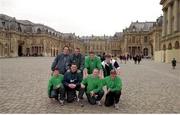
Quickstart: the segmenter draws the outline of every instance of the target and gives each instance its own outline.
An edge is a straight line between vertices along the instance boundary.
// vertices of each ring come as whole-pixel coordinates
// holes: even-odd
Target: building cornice
[[[161,6],[166,0],[161,0],[160,2]]]

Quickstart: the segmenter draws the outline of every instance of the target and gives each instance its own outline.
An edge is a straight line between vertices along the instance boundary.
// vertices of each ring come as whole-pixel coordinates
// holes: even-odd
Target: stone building
[[[156,20],[156,24],[155,22],[152,28],[151,28],[149,33],[150,39],[150,41],[149,41],[152,46],[152,51],[153,49],[152,53],[152,57],[155,61],[159,61],[157,60],[162,57],[159,57],[159,55],[157,55],[157,52],[161,49],[160,45],[161,47],[162,32],[162,26],[163,20],[163,16],[161,16]]]
[[[169,62],[174,58],[176,58],[177,61],[180,62],[180,0],[161,0],[160,3],[162,5],[163,17],[162,35],[162,37],[160,43],[160,50],[155,53],[156,56],[155,60],[158,61],[165,62]]]
[[[102,36],[84,36],[80,38],[83,40],[83,41],[85,45],[85,52],[87,55],[91,48],[92,49],[93,49],[96,54],[99,55],[103,55],[103,53],[111,53],[113,56],[118,55],[121,53],[120,40],[121,38],[122,40],[122,35],[118,33],[117,33],[113,36],[104,36],[106,35]]]
[[[27,56],[55,56],[62,51],[63,46],[68,45],[71,49],[78,46],[82,49],[82,52],[84,52],[83,47],[85,46],[81,43],[83,42],[74,35],[76,34],[65,34],[57,31],[49,27],[42,24],[35,24],[27,20],[16,20],[16,19],[3,14],[0,14],[0,57],[8,57]]]
[[[128,54],[132,56],[137,55],[142,55],[146,57],[150,57],[159,62],[171,62],[172,58],[176,58],[177,62],[180,62],[180,0],[161,0],[160,3],[162,6],[163,16],[160,16],[156,21],[152,22],[132,22],[129,27],[123,30],[123,32],[117,32],[112,36],[83,36],[81,37],[77,36],[73,33],[62,33],[42,24],[35,24],[27,20],[17,20],[13,18],[6,15],[0,14],[0,57],[6,57],[29,56],[55,56],[62,51],[62,47],[66,45],[70,47],[70,52],[72,52],[74,48],[79,47],[82,53],[88,54],[88,53],[92,48],[97,55],[102,55],[104,52],[119,56],[120,55],[126,55]]]
[[[62,37],[64,40],[64,45],[69,46],[70,52],[71,53],[72,53],[74,49],[78,47],[78,49],[79,47],[81,51],[84,55],[85,51],[85,46],[82,39],[80,39],[80,37],[75,35],[75,33],[64,33],[63,32]]]
[[[122,52],[126,55],[130,55],[133,56],[138,55],[142,55],[146,57],[152,57],[153,53],[152,54],[153,50],[152,44],[150,44],[150,36],[149,34],[150,30],[153,26],[155,22],[141,22],[135,21],[137,22],[132,22],[129,27],[123,30],[124,47],[124,51]]]

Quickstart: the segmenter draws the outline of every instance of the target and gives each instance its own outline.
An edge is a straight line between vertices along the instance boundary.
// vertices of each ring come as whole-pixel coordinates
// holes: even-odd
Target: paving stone
[[[18,58],[7,58],[0,59],[0,67],[1,71],[0,76],[0,113],[180,113],[180,67],[178,62],[177,67],[174,71],[171,67],[171,64],[159,63],[149,60],[143,60],[141,64],[136,65],[131,61],[127,62],[127,64],[120,63],[122,71],[121,77],[123,82],[123,87],[122,94],[119,105],[119,110],[116,110],[112,107],[106,107],[104,106],[100,107],[95,105],[93,106],[88,103],[85,96],[84,101],[85,105],[82,109],[76,102],[71,104],[67,103],[62,107],[57,101],[50,100],[47,95],[47,85],[49,77],[51,72],[50,68],[54,57],[22,57]],[[102,100],[102,104],[104,102],[105,95]]]

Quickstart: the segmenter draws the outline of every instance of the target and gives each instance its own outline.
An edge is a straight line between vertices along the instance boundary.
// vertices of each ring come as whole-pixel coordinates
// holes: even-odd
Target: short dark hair
[[[71,63],[70,66],[75,65],[78,67],[76,63]]]

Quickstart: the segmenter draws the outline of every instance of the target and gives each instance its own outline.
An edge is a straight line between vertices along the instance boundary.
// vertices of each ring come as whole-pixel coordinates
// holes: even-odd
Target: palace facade
[[[92,36],[94,35],[90,36],[84,36],[80,38],[83,40],[83,41],[85,45],[85,52],[86,54],[91,50],[89,49],[93,49],[95,53],[95,54],[99,55],[103,55],[103,53],[111,53],[113,56],[118,55],[121,53],[122,53],[121,48],[121,39],[123,39],[123,33],[119,32],[120,33],[117,33],[113,36]]]
[[[62,51],[62,47],[66,45],[70,47],[70,51],[71,53],[73,49],[78,46],[82,51],[84,54],[84,44],[83,44],[81,39],[80,39],[73,33],[62,33],[55,30],[45,25],[39,24],[35,24],[27,20],[16,20],[16,19],[3,14],[0,14],[0,57],[7,57],[28,56],[55,56],[60,52]]]
[[[12,17],[0,13],[0,57],[6,57],[29,56],[55,56],[62,51],[62,47],[66,45],[70,47],[70,52],[73,52],[73,48],[80,47],[82,54],[88,54],[89,50],[93,49],[97,55],[101,55],[104,53],[110,53],[114,56],[125,55],[132,55],[130,56],[140,55],[154,59],[156,61],[169,63],[174,57],[180,63],[180,0],[161,0],[160,3],[162,6],[163,16],[160,16],[156,21],[152,22],[140,22],[136,21],[131,23],[128,28],[123,29],[123,32],[117,32],[112,36],[83,36],[81,37],[77,36],[73,33],[65,33],[59,32],[45,25],[41,24],[36,24],[31,22],[27,20],[18,20]]]
[[[163,17],[162,33],[160,43],[160,47],[159,51],[156,51],[155,56],[155,61],[168,62],[172,62],[170,61],[174,58],[176,58],[177,61],[180,62],[180,0],[161,0],[160,3],[162,5]]]

